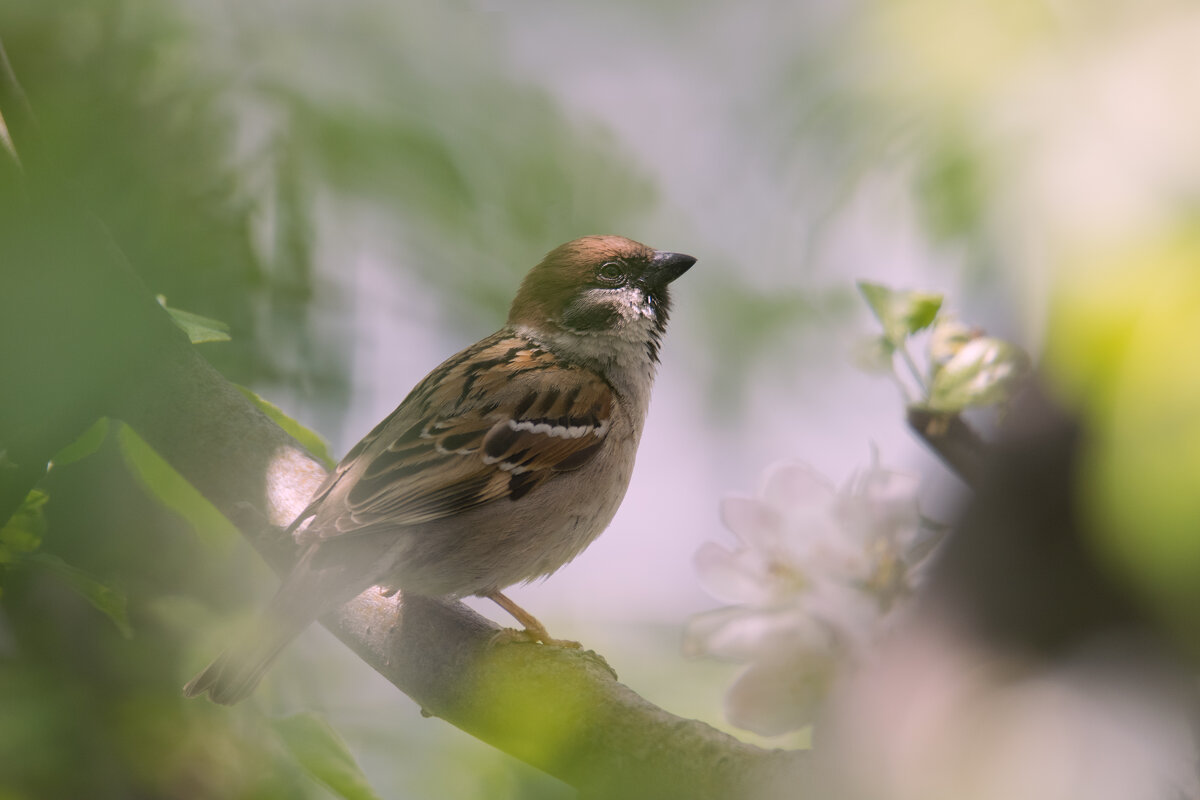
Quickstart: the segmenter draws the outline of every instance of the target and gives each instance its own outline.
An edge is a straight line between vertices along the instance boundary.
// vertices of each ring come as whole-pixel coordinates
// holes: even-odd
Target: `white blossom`
[[[791,461],[770,467],[756,496],[731,496],[722,501],[720,517],[738,541],[730,548],[711,542],[701,546],[694,560],[702,584],[715,597],[732,605],[698,615],[688,623],[684,651],[748,664],[726,697],[726,714],[733,724],[769,736],[805,727],[827,693],[839,668],[853,661],[878,634],[897,602],[909,592],[911,578],[904,558],[920,531],[916,477],[872,466],[840,490],[808,466]]]

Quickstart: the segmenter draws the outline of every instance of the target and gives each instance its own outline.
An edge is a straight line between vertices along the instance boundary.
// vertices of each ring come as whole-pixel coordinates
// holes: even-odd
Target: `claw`
[[[544,645],[572,649],[582,649],[582,644],[576,641],[551,638],[543,627],[539,630],[528,628],[521,630],[513,628],[502,628],[494,634],[489,643],[492,646],[517,643],[526,644],[533,644],[540,643]]]

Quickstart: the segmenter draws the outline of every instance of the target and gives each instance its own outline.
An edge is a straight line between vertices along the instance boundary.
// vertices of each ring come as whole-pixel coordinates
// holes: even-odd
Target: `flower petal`
[[[840,525],[868,551],[874,554],[870,561],[876,562],[881,558],[902,558],[920,533],[920,513],[917,492],[920,480],[914,475],[873,467],[867,471],[858,475],[839,496],[835,513]]]
[[[757,663],[750,666],[735,682],[727,693],[725,703],[726,716],[732,724],[765,736],[774,736],[800,729],[811,723],[815,712],[828,693],[836,666],[832,659],[819,654],[811,654],[796,660]]]
[[[753,648],[746,645],[745,641],[738,641],[738,635],[742,627],[742,620],[758,612],[739,606],[731,606],[695,615],[688,621],[684,631],[683,652],[686,656],[707,655],[735,660],[743,660],[753,654]]]
[[[697,615],[689,620],[685,633],[684,651],[690,655],[704,654],[735,661],[750,661],[781,657],[786,653],[828,647],[829,634],[826,628],[799,606],[787,605],[769,609],[760,609],[738,606],[719,609]]]
[[[702,545],[694,556],[694,565],[701,583],[707,592],[717,599],[732,603],[759,604],[767,602],[770,597],[769,577],[767,563],[758,553],[744,549],[732,552],[715,543],[707,542]]]
[[[856,494],[866,506],[872,509],[876,518],[892,520],[917,521],[919,517],[918,490],[920,481],[919,477],[913,474],[890,471],[878,468],[874,468],[862,475],[858,483]]]
[[[760,495],[765,503],[776,509],[791,509],[807,506],[819,507],[830,502],[835,495],[835,488],[825,477],[809,466],[800,462],[781,462],[767,468],[764,483]]]
[[[721,518],[726,527],[748,546],[768,551],[776,550],[776,543],[782,534],[782,520],[779,513],[758,499],[741,496],[727,496],[721,501],[720,508]]]
[[[835,580],[823,580],[817,582],[806,599],[805,606],[812,619],[824,625],[832,640],[842,652],[861,653],[866,651],[880,628],[882,615],[878,601],[867,591]]]

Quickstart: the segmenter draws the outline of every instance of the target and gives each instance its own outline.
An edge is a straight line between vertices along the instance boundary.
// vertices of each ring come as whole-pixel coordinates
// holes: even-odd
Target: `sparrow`
[[[355,445],[319,488],[288,530],[302,547],[302,555],[253,628],[183,688],[187,697],[207,693],[215,703],[232,704],[248,696],[283,648],[314,620],[375,585],[386,591],[457,598],[474,595],[493,599],[522,625],[527,640],[579,646],[552,639],[539,621],[500,592],[508,586],[548,576],[573,559],[607,527],[627,491],[646,414],[670,306],[668,285],[695,264],[693,256],[657,250],[618,235],[580,237],[553,250],[525,276],[502,329],[446,360],[421,381],[391,414]]]

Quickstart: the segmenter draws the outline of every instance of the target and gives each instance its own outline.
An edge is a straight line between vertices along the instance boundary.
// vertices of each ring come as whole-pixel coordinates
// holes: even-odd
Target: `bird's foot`
[[[524,630],[502,629],[492,640],[492,644],[507,642],[530,642],[572,649],[581,649],[582,645],[577,641],[555,639],[550,637],[545,627],[534,617],[500,592],[496,591],[484,595],[498,604],[524,626]]]
[[[536,629],[528,628],[521,630],[513,628],[503,628],[496,632],[490,641],[491,646],[516,643],[540,643],[545,645],[570,649],[581,649],[582,645],[577,641],[558,639],[549,636],[544,628]]]

